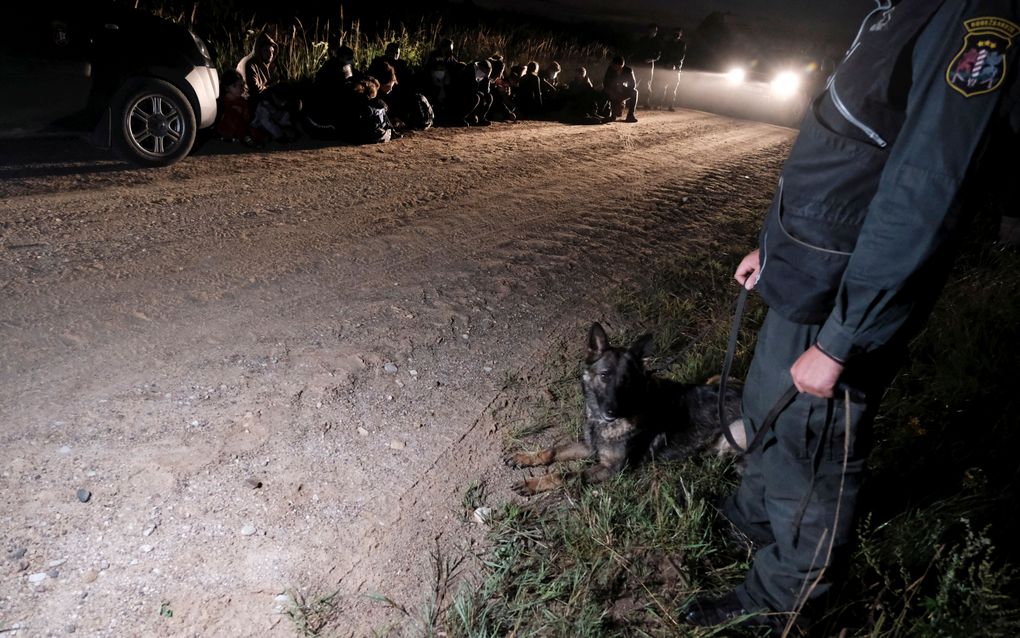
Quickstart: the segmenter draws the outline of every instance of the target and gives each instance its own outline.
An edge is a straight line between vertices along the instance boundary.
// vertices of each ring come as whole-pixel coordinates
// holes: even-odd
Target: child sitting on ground
[[[229,70],[224,72],[221,84],[221,94],[219,101],[215,129],[218,136],[225,141],[240,142],[252,148],[263,148],[268,138],[268,134],[252,126],[252,116],[248,101],[244,96],[244,79],[236,70]]]

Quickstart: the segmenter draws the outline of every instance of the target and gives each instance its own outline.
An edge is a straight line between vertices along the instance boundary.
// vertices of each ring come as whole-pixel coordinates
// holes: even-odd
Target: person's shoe
[[[776,636],[783,630],[784,625],[779,615],[771,615],[759,612],[753,612],[746,609],[735,592],[731,591],[721,597],[711,598],[706,596],[695,599],[691,604],[685,617],[686,622],[691,625],[701,627],[711,627],[737,621],[735,626],[743,628],[757,628],[762,627],[769,628]]]
[[[478,126],[486,127],[491,126],[492,122],[486,118],[482,118],[478,120],[477,125]]]
[[[633,113],[630,113],[624,121],[627,123],[634,123],[638,122],[638,120]]]
[[[674,106],[669,106],[667,110],[669,111],[667,112],[675,112],[675,110],[676,110]]]
[[[686,622],[692,625],[703,627],[709,627],[719,625],[750,614],[741,602],[735,592],[730,592],[720,597],[712,598],[705,596],[696,598],[691,604],[685,617]]]

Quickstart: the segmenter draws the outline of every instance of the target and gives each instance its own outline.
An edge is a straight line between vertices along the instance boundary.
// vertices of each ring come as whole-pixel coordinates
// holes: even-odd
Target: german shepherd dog
[[[596,321],[588,331],[588,351],[581,377],[586,417],[582,440],[531,453],[521,452],[510,455],[505,461],[512,467],[546,466],[556,461],[591,459],[596,463],[581,472],[553,472],[528,478],[514,486],[515,491],[526,496],[558,488],[566,479],[577,478],[586,483],[597,483],[616,475],[626,467],[633,467],[653,459],[683,459],[714,448],[720,454],[731,449],[720,432],[717,406],[719,386],[684,384],[654,376],[645,369],[643,360],[648,354],[652,335],[641,336],[628,348],[612,346],[604,329]],[[728,384],[724,407],[726,421],[738,444],[745,438],[740,408],[741,390]]]

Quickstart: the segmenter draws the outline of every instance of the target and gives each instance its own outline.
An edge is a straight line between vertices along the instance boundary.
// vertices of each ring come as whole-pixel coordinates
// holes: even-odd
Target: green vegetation
[[[992,245],[990,223],[979,222],[971,233],[946,290],[926,329],[914,341],[910,360],[889,391],[876,426],[872,489],[864,501],[857,543],[844,584],[817,625],[824,636],[1014,636],[1020,634],[1016,554],[1001,550],[1016,536],[1011,504],[1015,502],[1017,397],[1007,381],[1020,354],[1020,283],[1013,275],[1020,267],[1020,255]],[[681,622],[687,603],[700,592],[723,592],[741,581],[751,556],[720,539],[713,502],[734,486],[739,477],[729,462],[704,457],[681,463],[646,467],[596,487],[572,486],[560,493],[505,507],[492,524],[489,550],[479,558],[478,575],[468,580],[445,611],[444,624],[448,636],[677,636],[740,635],[734,627],[695,631]],[[686,380],[704,378],[719,370],[724,344],[731,286],[723,284],[739,252],[710,244],[711,253],[688,254],[661,270],[648,287],[621,300],[621,324],[655,331],[662,363],[673,362],[667,373]],[[549,393],[531,404],[531,417],[512,422],[511,447],[553,422],[576,430],[581,420],[575,366],[565,355],[550,361]],[[723,245],[745,246],[753,220],[735,220],[717,236]],[[752,307],[738,354],[739,367],[747,364],[754,326],[762,317],[762,307]]]
[[[263,23],[253,17],[242,23],[219,22],[212,26],[194,24],[194,13],[175,12],[162,2],[156,2],[153,11],[159,15],[188,25],[204,36],[217,57],[216,64],[222,70],[234,67],[240,59],[250,52],[256,37],[262,31],[268,32],[279,45],[278,64],[284,77],[293,81],[309,80],[327,58],[330,37],[354,49],[356,65],[364,68],[376,57],[383,54],[388,43],[397,42],[401,44],[403,58],[414,67],[421,66],[442,38],[451,38],[456,44],[457,56],[463,60],[474,60],[497,54],[502,55],[509,65],[536,60],[543,64],[556,59],[567,68],[582,65],[603,64],[610,56],[610,49],[604,45],[588,42],[550,30],[519,24],[502,23],[498,27],[479,25],[468,27],[445,23],[441,18],[426,19],[414,25],[387,25],[377,29],[365,29],[359,18],[347,19],[342,13],[334,19],[319,19],[307,25],[296,19],[289,24]]]

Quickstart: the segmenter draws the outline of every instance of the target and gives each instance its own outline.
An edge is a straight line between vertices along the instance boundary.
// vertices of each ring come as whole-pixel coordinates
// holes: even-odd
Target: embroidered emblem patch
[[[995,91],[1002,83],[1006,74],[1007,49],[1011,46],[1013,38],[1020,32],[1020,27],[1005,19],[994,17],[980,17],[963,22],[967,32],[964,38],[964,44],[947,68],[946,79],[951,87],[966,97],[970,97]]]

